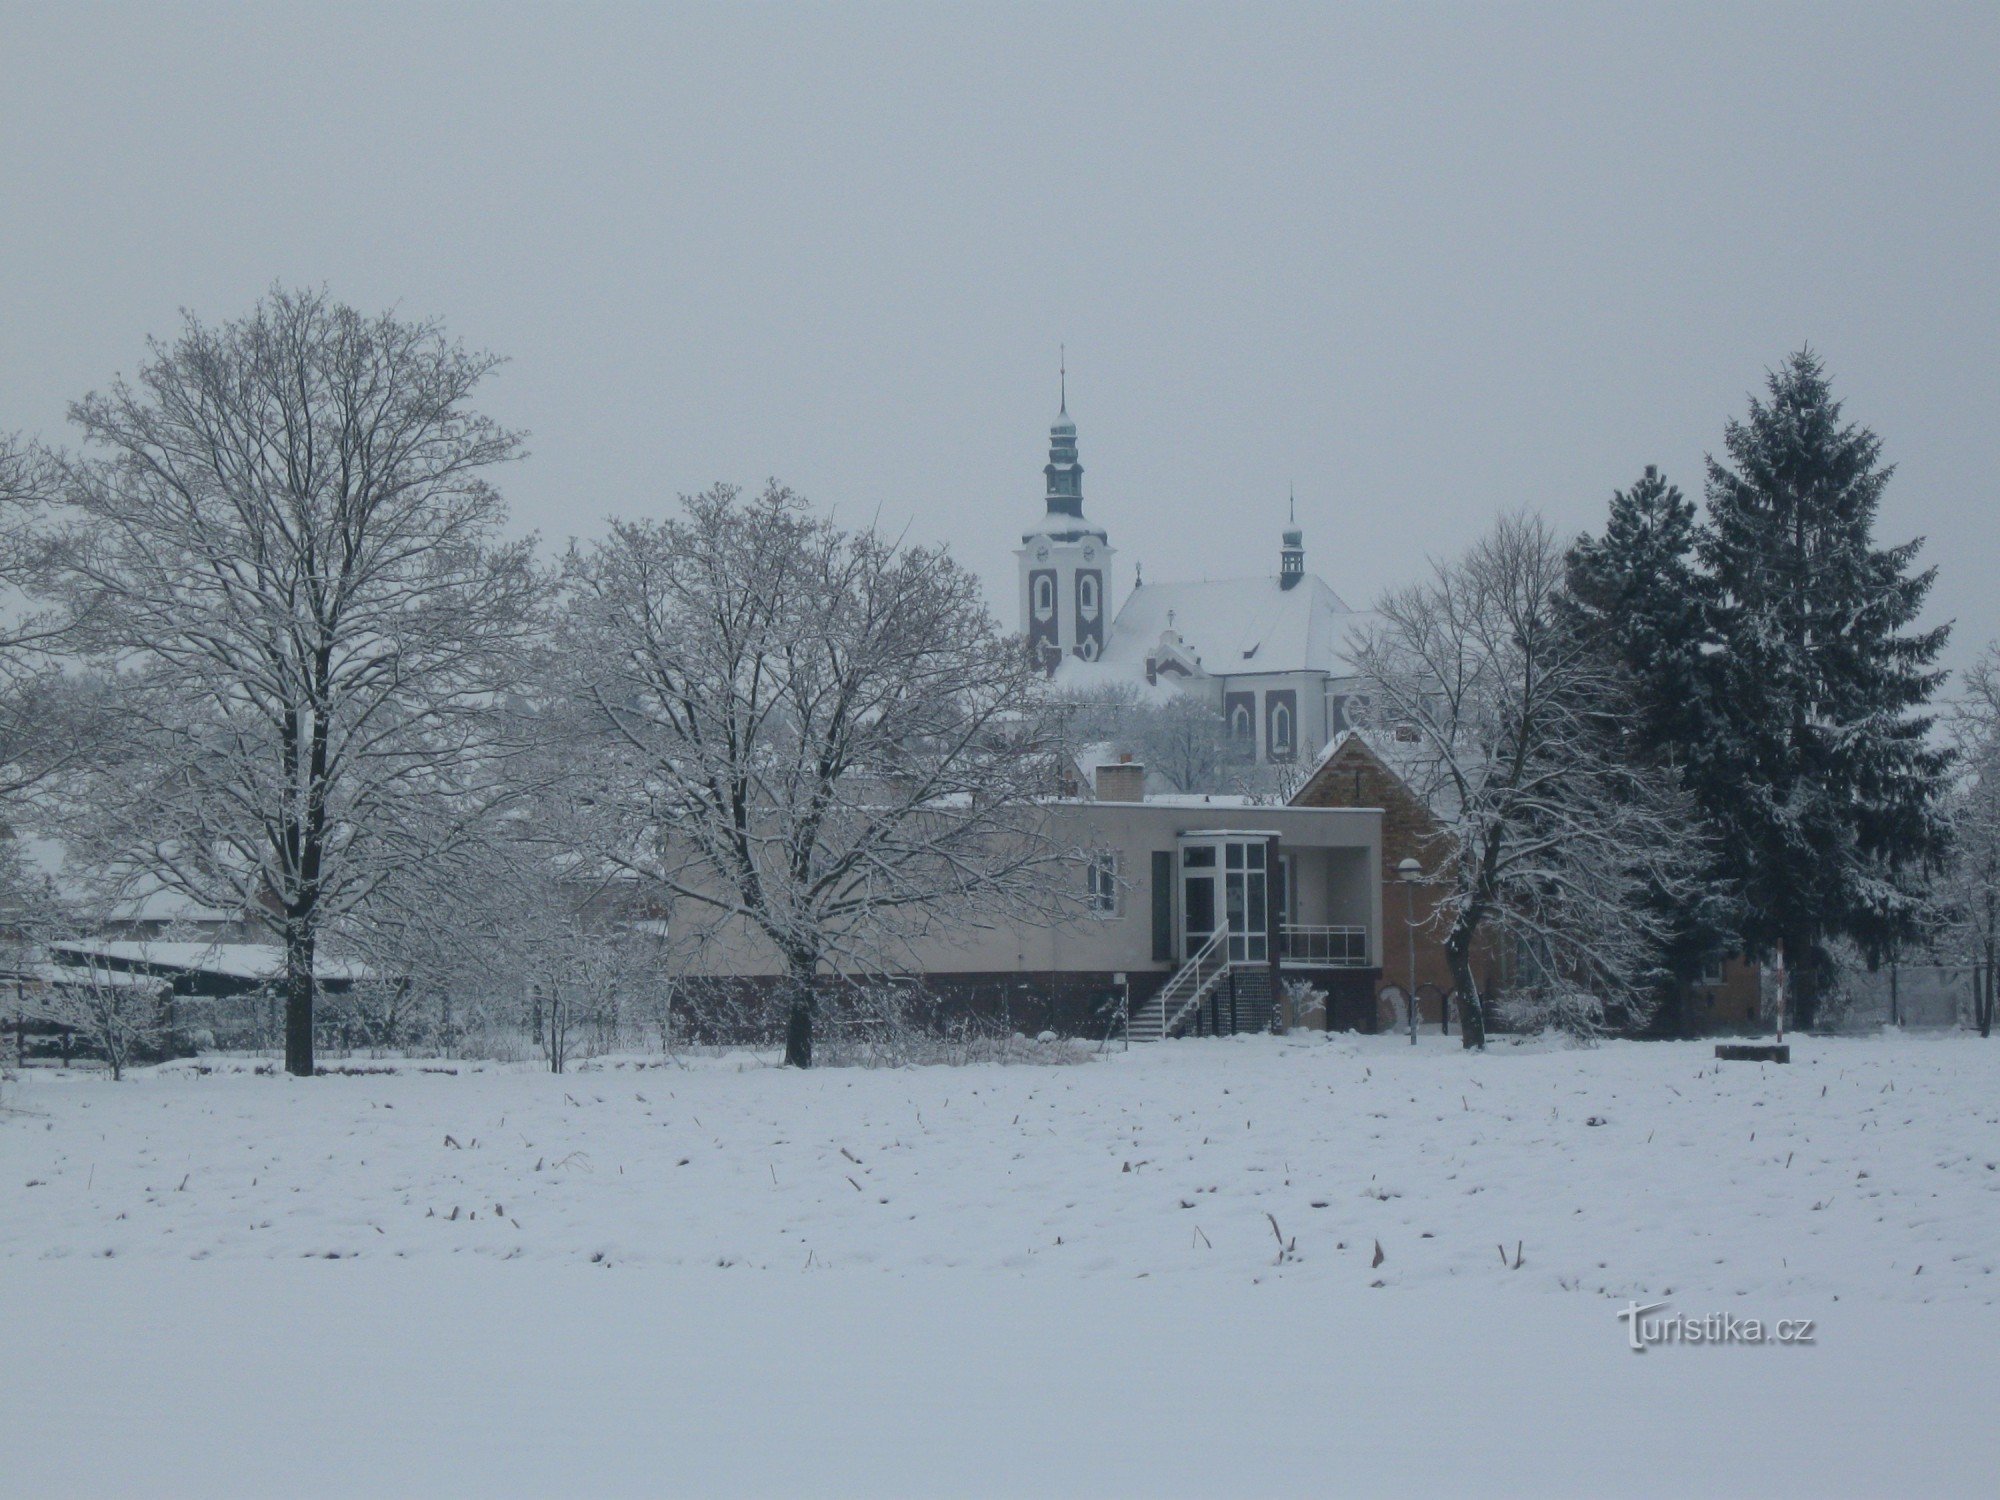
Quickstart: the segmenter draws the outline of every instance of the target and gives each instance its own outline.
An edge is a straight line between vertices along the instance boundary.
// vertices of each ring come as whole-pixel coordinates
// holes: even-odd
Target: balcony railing
[[[1359,926],[1329,926],[1285,924],[1280,929],[1280,964],[1304,967],[1367,967],[1369,963],[1367,929]]]

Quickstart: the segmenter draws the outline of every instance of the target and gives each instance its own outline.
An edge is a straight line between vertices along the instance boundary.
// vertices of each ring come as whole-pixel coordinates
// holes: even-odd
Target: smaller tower
[[[1304,576],[1304,554],[1302,532],[1296,521],[1296,503],[1294,490],[1289,503],[1289,524],[1282,534],[1280,580],[1281,589],[1289,590],[1297,585]]]

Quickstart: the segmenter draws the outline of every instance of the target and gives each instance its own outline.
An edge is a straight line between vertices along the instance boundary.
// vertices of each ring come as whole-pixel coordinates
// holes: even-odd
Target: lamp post
[[[1413,912],[1414,886],[1422,875],[1421,865],[1414,857],[1406,857],[1397,865],[1397,873],[1404,887],[1406,902],[1406,928],[1408,939],[1408,987],[1406,993],[1406,1006],[1410,1044],[1416,1046],[1416,994],[1415,926]]]

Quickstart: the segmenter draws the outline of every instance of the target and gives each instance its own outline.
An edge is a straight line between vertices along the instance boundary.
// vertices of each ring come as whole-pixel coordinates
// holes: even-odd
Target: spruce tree
[[[1701,710],[1699,688],[1704,614],[1695,560],[1698,527],[1694,504],[1650,464],[1629,490],[1614,492],[1603,538],[1581,537],[1569,554],[1567,584],[1571,616],[1629,675],[1636,713],[1631,728],[1638,754],[1680,760],[1680,750],[1698,733]]]
[[[1699,529],[1694,505],[1651,464],[1629,489],[1614,492],[1603,536],[1581,536],[1568,555],[1565,612],[1572,627],[1615,666],[1630,706],[1608,729],[1627,761],[1668,770],[1687,784],[1691,749],[1703,741],[1707,724],[1702,671],[1705,618],[1702,583],[1695,564]],[[1676,1032],[1688,1029],[1687,994],[1709,957],[1736,946],[1736,909],[1728,873],[1720,866],[1718,841],[1710,835],[1689,840],[1685,855],[1703,866],[1692,880],[1651,878],[1644,885],[1660,938],[1656,978],[1663,1020]]]
[[[1726,428],[1727,462],[1710,456],[1707,479],[1709,523],[1698,548],[1708,576],[1710,649],[1702,656],[1710,722],[1690,764],[1704,807],[1721,830],[1723,857],[1745,899],[1743,937],[1756,955],[1781,949],[1793,971],[1797,1022],[1812,1025],[1828,937],[1850,937],[1874,961],[1915,931],[1921,914],[1921,877],[1943,849],[1942,797],[1950,755],[1931,743],[1932,717],[1923,711],[1944,675],[1934,666],[1949,629],[1911,630],[1936,572],[1911,570],[1922,539],[1880,550],[1872,538],[1881,497],[1894,469],[1882,463],[1880,439],[1860,425],[1845,424],[1819,358],[1804,348],[1768,377],[1768,401],[1752,399],[1748,419]]]

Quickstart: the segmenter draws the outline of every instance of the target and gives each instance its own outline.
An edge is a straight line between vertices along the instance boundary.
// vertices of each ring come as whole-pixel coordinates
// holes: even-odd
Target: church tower
[[[1060,409],[1050,432],[1049,461],[1045,467],[1045,515],[1025,533],[1018,555],[1022,631],[1032,658],[1051,674],[1067,654],[1093,662],[1102,655],[1111,611],[1110,562],[1113,554],[1104,531],[1085,521],[1075,422],[1066,413],[1066,367],[1062,376]]]
[[[1280,588],[1289,591],[1304,578],[1304,558],[1303,535],[1296,520],[1295,491],[1289,502],[1288,524],[1281,537],[1280,568]]]

